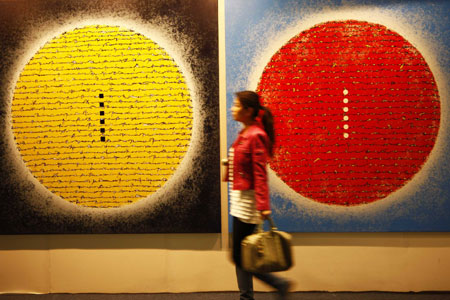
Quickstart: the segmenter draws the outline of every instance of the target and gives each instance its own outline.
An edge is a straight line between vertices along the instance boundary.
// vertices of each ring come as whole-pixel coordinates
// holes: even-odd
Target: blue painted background
[[[325,204],[309,203],[300,203],[282,196],[271,187],[272,207],[276,223],[282,230],[294,232],[374,232],[409,231],[450,231],[450,157],[449,153],[450,135],[448,129],[450,113],[449,80],[450,61],[449,57],[450,35],[450,1],[393,1],[383,0],[371,1],[307,0],[303,1],[271,0],[225,0],[227,107],[227,139],[229,147],[239,131],[239,125],[233,121],[229,111],[233,101],[233,93],[240,90],[257,89],[250,82],[250,76],[255,67],[255,62],[270,42],[270,38],[277,32],[281,34],[287,29],[300,24],[313,15],[329,12],[345,10],[374,11],[392,16],[398,16],[398,23],[418,36],[429,45],[441,79],[438,83],[441,103],[441,125],[439,141],[439,151],[435,151],[432,162],[427,162],[427,170],[423,180],[413,186],[413,182],[407,185],[408,192],[390,197],[389,201],[380,200],[375,206],[336,209]],[[355,18],[360,19],[364,18],[355,14]]]

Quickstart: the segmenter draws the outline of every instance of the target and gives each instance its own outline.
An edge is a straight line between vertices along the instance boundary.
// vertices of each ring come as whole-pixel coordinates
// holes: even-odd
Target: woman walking
[[[225,176],[225,180],[230,182],[230,213],[233,217],[233,260],[236,266],[237,281],[240,292],[240,300],[254,300],[253,283],[253,276],[277,289],[280,299],[286,299],[291,283],[287,280],[269,273],[250,273],[241,268],[241,241],[247,236],[254,232],[256,225],[260,223],[271,214],[266,165],[268,158],[272,156],[275,137],[273,123],[273,117],[269,109],[261,105],[258,94],[251,91],[237,92],[231,111],[234,120],[242,124],[243,128],[229,150],[228,160],[224,163],[227,167]]]

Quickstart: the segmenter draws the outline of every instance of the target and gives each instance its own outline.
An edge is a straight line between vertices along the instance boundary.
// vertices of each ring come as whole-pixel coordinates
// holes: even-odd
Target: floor
[[[154,294],[47,294],[41,295],[19,294],[4,294],[0,295],[0,300],[95,300],[239,300],[238,292],[210,292],[208,293]],[[450,300],[450,292],[434,292],[412,293],[367,292],[340,292],[336,293],[328,292],[298,292],[290,294],[289,300]],[[275,294],[271,293],[256,293],[255,300],[273,300],[277,299]]]

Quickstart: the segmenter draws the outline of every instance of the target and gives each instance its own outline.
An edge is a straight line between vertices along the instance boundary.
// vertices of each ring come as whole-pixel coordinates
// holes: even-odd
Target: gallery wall
[[[220,234],[144,234],[140,235],[62,235],[0,236],[0,292],[5,293],[173,293],[208,291],[237,291],[234,267],[230,261],[229,252],[221,247]],[[293,240],[295,264],[293,268],[281,274],[290,278],[296,282],[295,291],[394,291],[398,292],[449,291],[450,263],[450,235],[446,233],[296,233]],[[270,291],[268,287],[255,280],[255,288],[259,291]]]
[[[192,200],[200,193],[203,200],[217,199],[217,203],[197,202],[193,205],[171,209],[166,202],[157,206],[164,215],[151,215],[149,220],[162,220],[162,223],[147,222],[144,228],[131,219],[134,213],[110,216],[100,213],[100,218],[107,221],[106,225],[92,225],[98,216],[83,213],[87,208],[72,209],[65,213],[74,213],[75,219],[53,222],[52,215],[41,215],[48,205],[52,205],[54,198],[41,188],[42,201],[29,206],[23,205],[24,196],[17,197],[19,189],[24,189],[29,196],[38,182],[18,185],[6,174],[2,184],[14,189],[2,189],[2,206],[8,213],[2,213],[2,224],[8,224],[8,235],[0,235],[0,293],[147,293],[213,291],[236,291],[234,268],[229,259],[228,242],[229,236],[227,212],[227,185],[219,182],[219,158],[226,155],[227,147],[238,129],[227,117],[227,111],[233,91],[246,88],[257,88],[248,84],[248,74],[238,72],[241,84],[234,85],[232,80],[224,80],[230,64],[236,59],[234,51],[249,49],[240,45],[227,49],[225,34],[233,33],[226,28],[226,7],[231,4],[242,5],[239,1],[218,1],[218,29],[219,69],[208,73],[194,62],[192,67],[207,78],[221,74],[214,91],[221,94],[204,98],[202,107],[217,98],[212,110],[218,112],[205,122],[207,130],[203,132],[210,142],[202,153],[210,153],[208,163],[211,173],[201,174],[202,184],[193,188],[186,182],[183,195]],[[369,213],[372,219],[365,221],[353,211],[344,219],[333,217],[326,223],[327,213],[313,213],[302,204],[283,197],[275,200],[274,207],[277,222],[281,227],[296,231],[293,236],[295,267],[282,274],[296,280],[295,291],[448,291],[450,287],[450,236],[448,232],[417,232],[421,231],[448,231],[448,218],[443,220],[439,217],[445,214],[449,198],[441,184],[448,181],[448,164],[445,160],[441,165],[443,177],[433,174],[425,192],[412,192],[414,199],[426,193],[429,203],[439,204],[440,212],[436,215],[422,211],[413,218],[405,217],[404,202],[385,208],[384,215]],[[3,28],[16,28],[14,36],[35,25],[21,19],[10,25],[2,23]],[[100,92],[94,95],[96,124],[101,142]],[[389,8],[408,3],[413,7],[420,2],[408,1],[382,1]],[[264,15],[264,9],[274,9],[272,1],[260,1],[261,5],[254,13]],[[7,104],[3,106],[1,117],[4,126],[11,126]],[[174,14],[171,8],[163,5],[165,1],[156,1],[156,5],[167,14]],[[31,176],[23,169],[14,169],[15,179]],[[448,91],[440,94],[441,108],[448,106]],[[12,33],[5,36],[17,48],[25,41],[16,41]],[[195,212],[197,217],[207,210],[211,219],[195,218],[186,212]],[[308,1],[281,1],[285,4],[304,3],[310,9],[314,6]],[[218,145],[219,117],[220,121],[220,156],[218,147],[211,153],[209,146]],[[424,2],[435,10],[443,1]],[[448,120],[448,108],[441,113],[441,122]],[[2,90],[3,99],[12,96],[12,90]],[[152,209],[139,206],[143,210],[138,214],[141,218]],[[80,220],[91,221],[79,232]],[[422,203],[414,206],[408,213],[427,206]],[[12,52],[5,52],[9,62],[15,61]],[[269,291],[267,287],[257,283],[256,290]],[[119,222],[125,220],[135,225],[129,227]],[[211,53],[206,44],[200,53]],[[148,8],[141,10],[153,16],[153,10]],[[62,15],[57,14],[56,22],[63,22]],[[60,202],[65,207],[74,207],[71,203]],[[69,4],[59,8],[69,10],[73,7]],[[439,18],[448,25],[448,16]],[[414,220],[415,230],[407,230]],[[21,230],[21,234],[11,234],[11,230]],[[21,1],[18,10],[28,6]],[[212,68],[218,62],[207,60]],[[214,7],[216,1],[204,1]],[[2,58],[2,70],[8,67]],[[189,228],[184,227],[195,221],[196,225]],[[210,84],[209,80],[204,79],[202,86]],[[153,223],[158,233],[151,233]],[[280,6],[277,11],[285,11],[286,7]],[[14,27],[23,20],[25,25]],[[9,199],[23,199],[17,203]],[[54,230],[60,225],[64,231]],[[49,12],[52,5],[44,6]],[[275,26],[273,33],[281,29]],[[444,76],[445,87],[449,83]],[[196,190],[192,195],[187,190]],[[260,24],[254,28],[265,28]],[[257,3],[249,0],[249,5]],[[105,231],[111,234],[98,234]],[[283,217],[285,209],[289,212]],[[94,7],[101,2],[94,2]]]

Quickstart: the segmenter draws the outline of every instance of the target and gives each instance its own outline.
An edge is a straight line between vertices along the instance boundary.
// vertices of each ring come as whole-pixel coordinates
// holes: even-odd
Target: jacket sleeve
[[[252,157],[254,186],[256,202],[256,207],[258,211],[266,210],[270,210],[270,206],[268,186],[267,170],[266,165],[268,156],[268,152],[267,148],[268,140],[266,135],[262,134],[256,134],[252,139],[251,146],[252,144]]]

